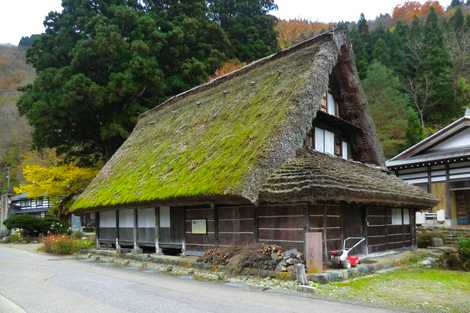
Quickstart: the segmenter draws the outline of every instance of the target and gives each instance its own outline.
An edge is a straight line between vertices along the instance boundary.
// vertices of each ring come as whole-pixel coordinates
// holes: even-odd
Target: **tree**
[[[23,89],[24,93],[18,104],[21,113],[27,117],[33,127],[33,141],[36,148],[56,148],[58,152],[72,158],[77,158],[88,164],[108,159],[127,137],[134,126],[139,114],[154,106],[168,97],[205,81],[226,59],[224,51],[229,45],[221,28],[206,16],[207,10],[206,1],[157,1],[165,9],[159,10],[152,4],[134,0],[92,1],[64,0],[62,13],[51,12],[45,20],[46,32],[41,34],[27,53],[28,62],[35,66],[37,77],[34,82]]]
[[[312,22],[305,20],[296,19],[292,20],[279,20],[276,26],[276,30],[278,34],[278,43],[281,48],[286,48],[292,45],[315,35],[321,32],[325,31],[334,27],[334,24],[329,24],[317,22]]]
[[[443,31],[437,13],[432,8],[424,24],[422,24],[416,17],[410,31],[407,54],[407,71],[404,77],[404,88],[408,93],[419,117],[421,127],[424,131],[427,123],[435,124],[443,124],[456,115],[457,108],[453,86],[453,82],[451,74],[451,64],[449,56],[445,46]]]
[[[386,157],[391,157],[399,153],[408,143],[408,102],[406,96],[400,92],[400,84],[399,80],[393,73],[393,72],[380,63],[374,62],[369,67],[367,73],[367,77],[363,82],[364,89],[369,101],[368,107],[377,128],[378,136],[383,146]]]
[[[458,7],[462,5],[463,5],[464,2],[461,0],[452,0],[450,6],[451,7]]]
[[[356,64],[359,74],[360,78],[363,79],[366,77],[367,72],[367,68],[369,64],[370,60],[369,31],[368,23],[363,13],[362,12],[356,28],[353,28],[350,33],[350,37],[353,44],[355,54]]]
[[[407,1],[402,4],[395,7],[393,11],[393,19],[396,21],[402,21],[410,23],[417,17],[423,17],[427,16],[432,8],[438,15],[444,15],[444,9],[438,1],[426,1],[423,5],[418,1]]]
[[[53,166],[33,165],[26,164],[23,168],[23,174],[27,182],[15,188],[15,193],[27,193],[29,197],[37,197],[48,196],[53,200],[53,204],[56,211],[56,216],[63,217],[68,214],[68,204],[75,196],[82,192],[85,188],[95,176],[97,172],[97,168],[87,168],[79,167],[73,164],[62,164]]]
[[[208,0],[210,17],[220,25],[227,35],[231,45],[232,53],[232,57],[238,59],[243,62],[248,62],[276,52],[278,48],[277,41],[277,35],[274,29],[277,19],[268,12],[278,9],[273,0]]]

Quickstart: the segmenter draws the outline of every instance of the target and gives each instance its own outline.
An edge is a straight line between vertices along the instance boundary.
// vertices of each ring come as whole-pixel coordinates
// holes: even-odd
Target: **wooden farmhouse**
[[[406,182],[419,187],[426,191],[431,193],[440,201],[433,209],[437,222],[447,226],[470,225],[470,109],[467,109],[464,116],[396,156],[387,162],[387,166]]]
[[[354,63],[351,45],[343,32],[328,32],[246,66],[241,69],[175,96],[142,115],[130,136],[73,205],[75,212],[96,212],[98,240],[100,244],[141,247],[155,247],[157,252],[176,249],[188,254],[199,254],[206,249],[218,246],[243,245],[257,242],[304,250],[306,233],[321,233],[320,245],[325,256],[328,250],[340,248],[343,239],[350,236],[366,237],[366,242],[357,253],[363,253],[414,246],[415,242],[415,210],[433,207],[436,201],[431,195],[421,189],[405,183],[386,169],[372,120],[367,112],[367,104]]]

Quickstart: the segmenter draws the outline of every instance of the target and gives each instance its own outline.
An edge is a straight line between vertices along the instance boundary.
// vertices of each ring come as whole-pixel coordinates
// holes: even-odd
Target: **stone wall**
[[[450,227],[422,226],[417,228],[417,232],[418,236],[421,234],[431,232],[437,236],[443,238],[445,244],[456,244],[459,238],[466,237],[470,237],[470,227]]]

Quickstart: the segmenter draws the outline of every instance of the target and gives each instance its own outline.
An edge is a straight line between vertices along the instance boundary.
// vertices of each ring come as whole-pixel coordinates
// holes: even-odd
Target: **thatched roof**
[[[341,94],[336,95],[344,103],[342,117],[363,131],[355,140],[356,154],[360,161],[378,164],[383,164],[382,152],[376,138],[373,124],[367,113],[367,102],[362,91],[352,59],[351,47],[344,33],[329,32],[306,41],[296,46],[255,62],[239,70],[176,96],[142,115],[132,134],[104,167],[85,191],[74,203],[73,209],[90,209],[148,203],[180,203],[186,201],[212,201],[216,199],[235,199],[256,202],[261,188],[269,176],[284,163],[295,158],[297,150],[302,147],[304,139],[319,108],[322,97],[328,89],[330,75],[336,65],[334,76]]]
[[[260,192],[260,201],[277,203],[287,201],[319,202],[334,199],[338,201],[354,202],[364,204],[395,205],[421,208],[433,206],[436,202],[433,196],[417,187],[408,185],[384,168],[347,160],[312,151],[301,150],[297,158],[291,161],[287,162],[270,176]]]

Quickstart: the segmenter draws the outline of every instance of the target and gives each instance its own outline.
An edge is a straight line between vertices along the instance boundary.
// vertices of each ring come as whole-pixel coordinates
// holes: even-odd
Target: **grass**
[[[365,302],[413,311],[426,312],[466,313],[470,312],[470,272],[464,272],[417,268],[407,268],[378,274],[345,282],[341,282],[320,286],[320,293],[324,296],[355,301]]]

